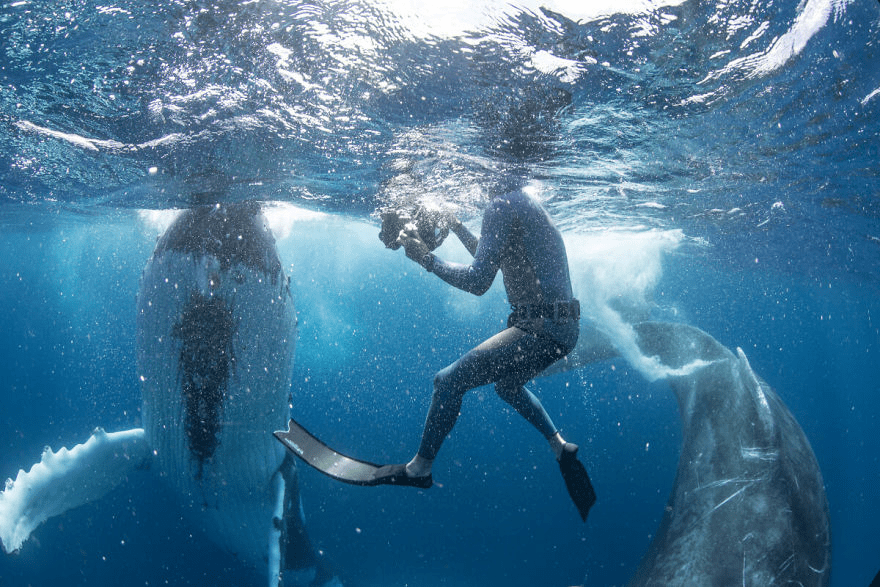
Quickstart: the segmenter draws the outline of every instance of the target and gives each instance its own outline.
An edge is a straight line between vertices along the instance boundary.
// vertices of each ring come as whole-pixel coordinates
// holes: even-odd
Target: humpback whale
[[[707,333],[686,324],[643,322],[633,325],[634,341],[644,357],[656,359],[679,404],[683,440],[676,477],[657,533],[627,586],[632,587],[655,587],[735,585],[757,586],[780,585],[820,587],[829,585],[831,561],[829,510],[821,472],[805,433],[777,394],[753,371],[743,351],[738,348],[735,354]],[[573,354],[581,360],[561,366],[569,369],[616,354],[607,337],[587,331],[584,345]]]
[[[647,356],[655,356],[672,371],[668,381],[677,399],[682,422],[683,444],[675,482],[658,532],[629,585],[633,587],[688,585],[776,585],[827,586],[830,578],[830,525],[827,499],[819,466],[804,432],[777,394],[754,372],[741,348],[735,354],[700,329],[681,324],[643,323],[636,326],[637,342]]]
[[[87,441],[70,449],[46,450],[40,462],[8,481],[0,499],[0,540],[6,553],[18,550],[34,529],[46,519],[103,496],[136,470],[148,468],[169,485],[189,519],[228,552],[259,569],[265,567],[268,586],[277,587],[285,576],[312,581],[312,585],[339,584],[310,542],[305,527],[295,464],[271,435],[288,420],[297,321],[290,286],[258,203],[200,206],[183,212],[161,237],[142,274],[137,303],[137,370],[142,392],[142,428],[110,433],[97,429]]]

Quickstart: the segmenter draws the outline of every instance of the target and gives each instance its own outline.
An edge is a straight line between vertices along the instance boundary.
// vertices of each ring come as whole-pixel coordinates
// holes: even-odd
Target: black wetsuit
[[[456,422],[464,395],[469,389],[495,382],[496,392],[547,438],[551,437],[558,431],[538,399],[524,387],[525,383],[571,351],[577,342],[579,310],[577,302],[573,300],[566,252],[561,235],[540,203],[521,190],[494,197],[484,215],[479,243],[466,231],[457,231],[464,244],[475,255],[471,265],[452,264],[436,258],[428,259],[427,267],[448,284],[480,296],[489,289],[498,271],[502,273],[508,298],[513,310],[506,329],[485,341],[436,374],[434,381],[434,392],[418,453],[421,457],[433,460],[445,438]]]

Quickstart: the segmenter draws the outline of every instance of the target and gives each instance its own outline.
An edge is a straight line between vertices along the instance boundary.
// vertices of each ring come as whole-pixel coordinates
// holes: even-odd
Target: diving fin
[[[406,473],[406,464],[395,464],[382,466],[376,471],[374,476],[375,484],[381,484],[409,486],[425,489],[430,488],[433,484],[432,475],[420,476],[411,476]]]
[[[406,476],[405,465],[380,465],[352,458],[329,447],[294,420],[290,418],[287,431],[277,431],[273,434],[287,449],[312,467],[336,480],[355,485],[372,486],[385,484],[429,488],[433,483],[431,476],[419,477]]]
[[[559,466],[569,494],[584,522],[586,521],[590,509],[596,500],[596,495],[586,470],[582,463],[576,457],[578,446],[567,442],[559,459]]]

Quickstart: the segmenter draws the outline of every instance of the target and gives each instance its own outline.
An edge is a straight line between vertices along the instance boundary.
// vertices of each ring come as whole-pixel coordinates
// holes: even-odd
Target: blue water
[[[7,2],[0,6],[0,309],[0,477],[11,477],[37,460],[42,449],[82,443],[96,425],[112,431],[140,425],[140,400],[134,365],[135,295],[160,228],[139,210],[176,208],[206,199],[283,201],[321,215],[280,224],[278,251],[292,279],[300,326],[292,391],[300,419],[332,443],[376,461],[407,459],[416,447],[435,371],[502,326],[507,312],[499,283],[482,299],[455,292],[379,243],[376,207],[412,198],[454,209],[476,227],[485,187],[512,173],[527,174],[569,241],[573,275],[598,299],[615,299],[700,327],[730,348],[743,347],[754,369],[778,391],[809,437],[825,479],[831,513],[834,587],[867,585],[880,568],[879,518],[880,294],[880,3],[870,0],[637,4],[602,3],[451,3],[417,13],[402,3],[306,2]],[[470,393],[455,431],[442,450],[430,493],[373,491],[336,483],[310,470],[302,470],[303,497],[313,539],[335,562],[340,576],[352,585],[624,585],[657,529],[674,476],[680,440],[677,407],[664,383],[649,383],[622,358],[536,381],[533,388],[567,436],[578,441],[600,497],[586,525],[579,523],[543,441],[485,388]],[[261,575],[225,555],[185,521],[161,485],[144,474],[103,499],[46,522],[16,556],[0,556],[1,585],[263,585]],[[590,272],[595,265],[620,272],[603,281]]]

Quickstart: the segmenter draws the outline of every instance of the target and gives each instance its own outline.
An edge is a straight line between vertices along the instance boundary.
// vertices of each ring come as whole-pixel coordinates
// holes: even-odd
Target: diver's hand
[[[405,251],[407,257],[423,266],[425,257],[430,253],[429,249],[419,236],[415,227],[407,226],[400,232],[396,242],[404,247]]]
[[[454,231],[461,223],[454,211],[448,209],[444,209],[432,213],[433,218],[438,228]]]

